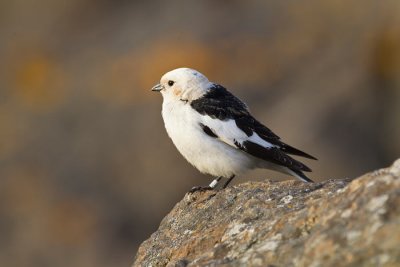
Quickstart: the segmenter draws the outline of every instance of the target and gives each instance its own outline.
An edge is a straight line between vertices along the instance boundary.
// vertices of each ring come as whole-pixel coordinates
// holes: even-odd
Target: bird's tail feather
[[[304,152],[289,145],[285,144],[282,145],[280,149],[286,153],[289,154],[304,157],[310,159],[316,160],[318,159]]]
[[[299,170],[291,169],[287,168],[287,173],[294,176],[300,180],[307,183],[313,183],[314,181],[307,177],[303,172]]]

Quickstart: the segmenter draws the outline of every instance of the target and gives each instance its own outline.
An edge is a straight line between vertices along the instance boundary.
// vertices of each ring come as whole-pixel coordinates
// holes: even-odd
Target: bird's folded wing
[[[255,133],[262,139],[267,142],[279,148],[279,150],[285,153],[304,157],[316,160],[316,158],[285,143],[280,140],[280,137],[275,134],[268,128],[259,122],[250,115],[246,116],[243,116],[235,119],[236,125],[249,136],[251,136]]]
[[[272,147],[266,148],[256,143],[250,141],[246,141],[241,144],[237,144],[237,147],[242,150],[256,157],[288,168],[292,170],[299,171],[303,171],[310,172],[311,170],[307,166],[296,160],[286,154],[277,147]]]
[[[299,171],[311,171],[308,167],[287,155],[277,146],[266,141],[254,132],[249,136],[242,130],[238,127],[234,119],[222,121],[218,119],[204,116],[200,125],[204,132],[211,137],[219,140],[230,146],[243,151],[257,158]]]
[[[254,133],[257,134],[257,139],[261,139],[265,141],[260,143],[263,146],[267,146],[272,145],[280,148],[278,149],[285,153],[305,157],[311,159],[316,159],[316,158],[285,143],[280,140],[279,136],[254,118],[250,113],[246,105],[222,86],[215,83],[204,96],[191,102],[191,107],[200,114],[224,122],[229,122],[229,126],[234,122],[239,130],[241,130],[240,137],[244,134],[251,139]],[[228,140],[223,140],[231,144],[232,142]]]

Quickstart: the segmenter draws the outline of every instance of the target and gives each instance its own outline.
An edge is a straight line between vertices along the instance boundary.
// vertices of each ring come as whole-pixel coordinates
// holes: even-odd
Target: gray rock
[[[331,180],[319,183],[310,184],[294,181],[270,182],[249,182],[234,186],[218,192],[199,192],[185,196],[162,221],[158,230],[140,246],[133,266],[314,266],[400,266],[400,158],[391,167],[366,174],[354,180]]]

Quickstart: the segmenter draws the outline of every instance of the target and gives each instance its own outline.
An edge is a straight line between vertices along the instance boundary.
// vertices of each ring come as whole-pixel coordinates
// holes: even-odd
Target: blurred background
[[[318,162],[304,160],[314,171],[310,176],[317,181],[357,176],[392,163],[400,154],[400,4],[399,0],[318,1],[169,1],[85,0],[51,1],[13,0],[0,3],[0,266],[130,266],[140,243],[156,230],[159,222],[193,185],[207,185],[212,178],[200,174],[184,160],[167,137],[161,117],[161,95],[149,91],[163,73],[178,67],[192,67],[231,90],[250,106],[253,114],[291,144],[317,157]],[[257,171],[238,177],[234,183],[250,180],[287,178],[275,172]]]

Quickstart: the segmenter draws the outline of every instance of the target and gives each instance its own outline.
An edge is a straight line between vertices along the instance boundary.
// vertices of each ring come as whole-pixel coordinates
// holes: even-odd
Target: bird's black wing
[[[239,129],[241,129],[247,136],[251,136],[255,132],[264,140],[278,147],[282,152],[312,159],[316,159],[316,158],[285,143],[281,141],[279,136],[274,133],[268,128],[255,119],[250,113],[246,105],[222,86],[217,84],[214,84],[205,95],[191,102],[192,108],[203,115],[207,115],[213,118],[216,118],[223,121],[233,119]]]
[[[276,164],[291,169],[292,171],[299,172],[304,171],[309,172],[312,170],[302,163],[298,161],[287,155],[277,147],[264,147],[256,143],[249,141],[244,141],[243,143],[235,142],[235,145],[240,149],[248,153],[253,156]]]
[[[271,130],[264,126],[252,117],[246,105],[222,86],[217,84],[214,84],[205,95],[191,102],[191,107],[201,114],[224,121],[232,119],[235,120],[236,124],[247,136],[251,136],[255,132],[259,133],[260,137],[265,138],[279,140],[279,136],[273,133]]]
[[[223,121],[236,118],[245,117],[250,115],[246,105],[240,100],[220,85],[216,84],[212,84],[214,85],[208,90],[208,92],[201,97],[191,102],[192,108],[203,115],[207,115],[213,118],[216,118]]]
[[[316,158],[306,153],[287,144],[281,141],[279,136],[274,133],[268,128],[262,124],[249,114],[248,116],[238,117],[235,120],[237,126],[249,136],[251,136],[254,132],[258,134],[262,139],[278,147],[282,151],[289,154],[300,156],[316,160]]]

